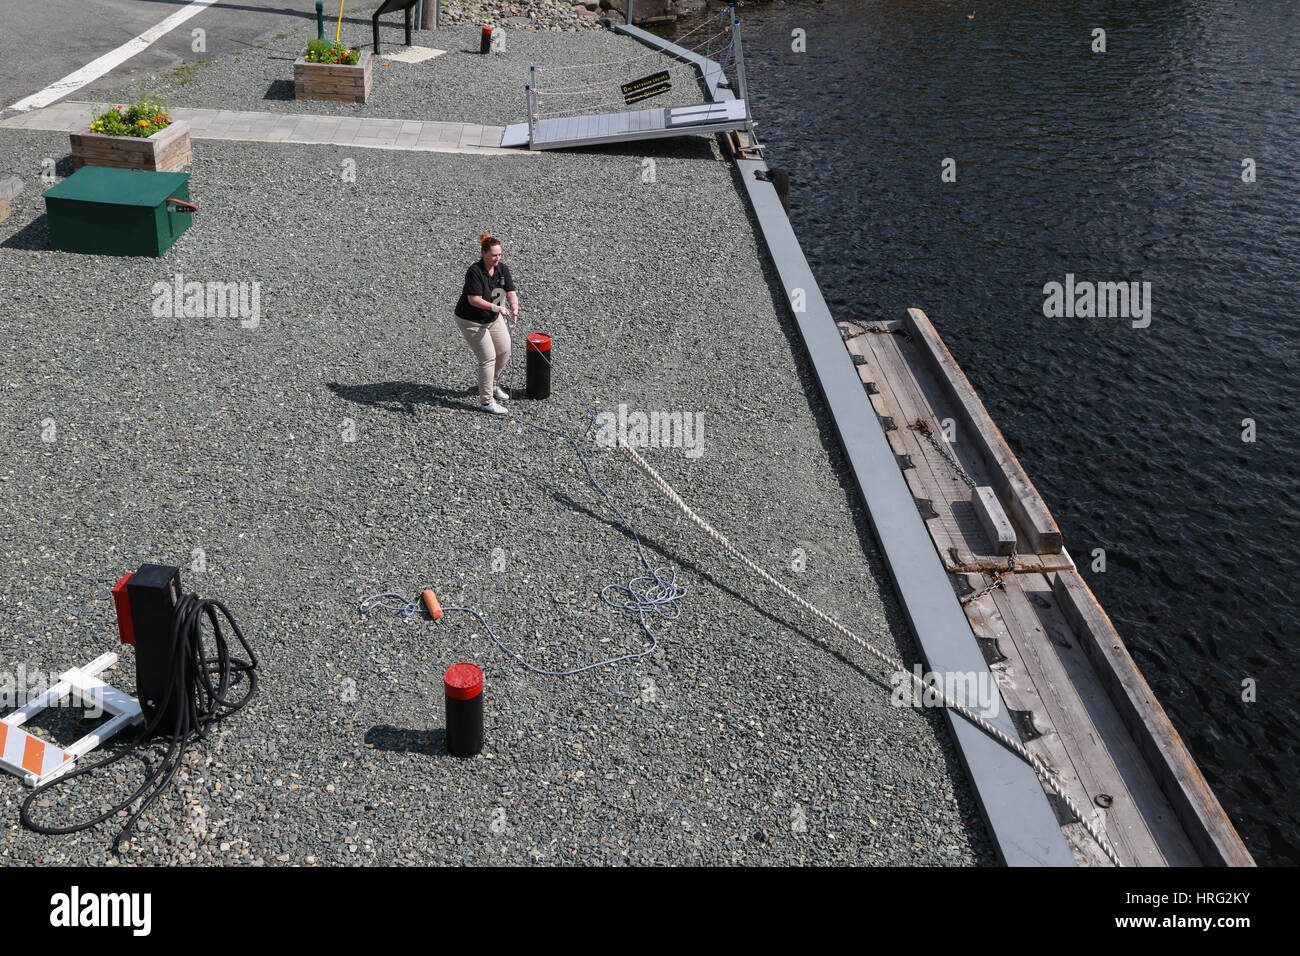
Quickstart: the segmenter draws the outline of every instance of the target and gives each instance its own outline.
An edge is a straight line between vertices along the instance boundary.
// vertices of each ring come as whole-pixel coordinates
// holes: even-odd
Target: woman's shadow
[[[477,390],[475,386],[458,390],[422,383],[392,381],[377,383],[348,385],[335,382],[327,383],[327,387],[338,396],[347,401],[414,416],[416,405],[434,405],[460,410],[470,408],[472,404],[470,400]]]

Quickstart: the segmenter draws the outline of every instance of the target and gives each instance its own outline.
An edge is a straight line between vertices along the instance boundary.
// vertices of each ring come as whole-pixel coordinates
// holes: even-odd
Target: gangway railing
[[[531,66],[524,91],[526,123],[508,126],[502,145],[526,145],[531,149],[637,139],[693,132],[716,132],[747,128],[752,138],[754,126],[739,18],[735,14],[735,2],[722,12],[727,22],[722,30],[708,37],[709,43],[725,32],[728,36],[724,64],[685,47],[656,36],[632,25],[633,3],[628,3],[628,24],[616,24],[612,28],[650,46],[654,50],[696,67],[709,93],[706,103],[630,113],[587,113],[542,112],[542,97],[559,98],[582,96],[602,89],[604,82],[553,89],[539,85],[537,66]],[[735,93],[726,78],[725,69],[733,61],[737,71]],[[706,27],[718,18],[711,17],[685,35]],[[583,69],[583,63],[554,68],[558,70]],[[592,135],[586,131],[594,126],[600,126],[600,133]],[[645,118],[649,112],[654,114],[652,121]],[[609,64],[591,64],[594,68]],[[565,132],[556,132],[563,125]]]

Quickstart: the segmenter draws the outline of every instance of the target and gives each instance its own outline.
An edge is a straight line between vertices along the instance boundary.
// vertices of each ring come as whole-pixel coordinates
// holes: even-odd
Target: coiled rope
[[[46,792],[137,753],[132,747],[90,764],[86,764],[31,790],[19,807],[20,822],[31,831],[52,836],[81,831],[118,816],[143,797],[113,840],[112,851],[119,854],[122,843],[128,841],[143,814],[166,789],[180,769],[190,745],[206,736],[212,725],[244,707],[258,690],[257,659],[228,608],[216,599],[201,599],[193,593],[182,595],[173,614],[170,637],[171,652],[166,689],[149,722],[138,732],[137,745],[156,735],[169,736],[169,748],[159,764],[147,770],[143,781],[129,796],[90,819],[63,826],[41,824],[32,817],[32,803]],[[249,660],[235,659],[220,620],[224,618]],[[204,643],[203,619],[208,619],[213,633],[211,652]],[[168,710],[175,712],[171,728],[162,726]],[[234,696],[240,682],[247,683],[242,694]]]

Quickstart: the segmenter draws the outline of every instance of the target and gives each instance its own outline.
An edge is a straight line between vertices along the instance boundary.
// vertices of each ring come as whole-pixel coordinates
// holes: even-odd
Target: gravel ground
[[[200,65],[129,78],[115,77],[79,91],[73,99],[94,100],[99,95],[122,97],[143,89],[161,94],[170,106],[375,117],[507,125],[525,120],[524,85],[530,81],[530,66],[538,66],[538,88],[587,87],[571,94],[542,97],[542,113],[594,112],[628,108],[621,104],[619,85],[665,68],[671,74],[672,90],[642,102],[642,107],[688,105],[704,101],[695,69],[606,30],[582,34],[509,32],[503,53],[479,54],[479,28],[453,25],[419,37],[416,42],[447,50],[444,54],[415,64],[383,59],[376,61],[372,93],[366,104],[293,99],[293,64],[315,32],[313,27],[267,39],[264,46]],[[388,28],[381,32],[381,50],[396,51],[402,41],[401,29]],[[583,68],[546,73],[546,68],[629,59],[636,59],[614,67]],[[371,48],[369,24],[344,36],[346,42]]]
[[[0,641],[7,669],[60,670],[117,646],[109,585],[142,561],[181,563],[184,588],[226,601],[260,656],[263,690],[201,746],[120,863],[356,864],[519,863],[972,864],[994,857],[940,716],[891,706],[887,680],[863,654],[842,646],[732,565],[615,455],[585,443],[595,474],[639,528],[653,563],[673,566],[689,591],[679,620],[654,624],[661,643],[652,657],[561,679],[530,675],[493,646],[474,618],[453,612],[437,624],[355,607],[367,594],[435,587],[445,603],[477,606],[512,645],[541,666],[568,667],[646,646],[635,619],[604,607],[599,589],[643,573],[634,548],[562,439],[475,411],[470,356],[448,315],[481,230],[502,236],[529,324],[555,336],[555,360],[597,408],[702,413],[703,453],[652,447],[643,453],[700,511],[794,588],[910,662],[915,656],[792,324],[781,309],[729,166],[705,138],[516,158],[198,142],[191,191],[201,210],[194,227],[161,261],[48,252],[38,176],[43,158],[67,155],[67,135],[1,130],[0,169],[23,172],[28,188],[0,233],[0,287],[7,333],[0,342]],[[441,754],[441,669],[465,659],[486,671],[488,750],[468,763]],[[0,776],[3,863],[113,863],[108,829],[48,839],[19,827],[20,782]],[[155,315],[154,282],[259,282],[260,321]],[[137,781],[141,765],[127,759],[83,789],[50,795],[49,819],[63,821]],[[584,422],[578,404],[559,391],[550,402],[511,402],[527,421],[572,431]],[[108,679],[134,691],[132,650]],[[47,728],[69,740],[68,713],[51,713]],[[355,183],[339,178],[346,159],[357,161]],[[655,159],[655,182],[641,181],[645,157]]]
[[[570,3],[566,0],[522,0],[514,3],[492,2],[488,0],[443,0],[439,14],[441,27],[450,24],[503,25],[508,28],[524,30],[533,29],[550,31],[603,29],[599,22],[601,16],[611,16],[620,22],[625,20],[624,14],[601,10],[597,0]]]

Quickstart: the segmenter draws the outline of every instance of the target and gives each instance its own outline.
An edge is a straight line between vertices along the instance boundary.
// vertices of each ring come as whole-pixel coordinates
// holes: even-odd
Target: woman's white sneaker
[[[508,392],[499,386],[494,386],[493,393],[495,398],[503,402],[509,400],[510,396]]]
[[[491,401],[480,405],[481,410],[494,414],[503,415],[509,413],[507,408],[495,401]]]

